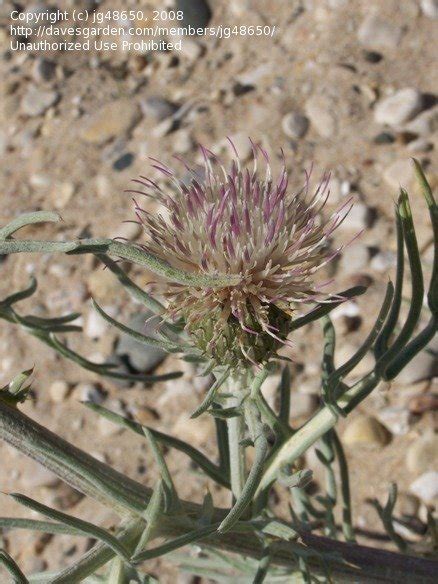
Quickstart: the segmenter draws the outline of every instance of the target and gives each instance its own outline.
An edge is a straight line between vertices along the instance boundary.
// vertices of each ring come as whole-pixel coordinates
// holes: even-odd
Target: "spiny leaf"
[[[101,317],[113,326],[142,344],[149,346],[157,347],[165,351],[183,351],[183,348],[172,343],[147,336],[119,322],[106,313],[93,298],[92,300],[93,306]]]
[[[177,537],[175,539],[168,541],[163,544],[135,555],[131,560],[136,564],[158,557],[160,557],[176,549],[192,543],[197,543],[205,539],[214,534],[218,526],[215,523],[214,525],[204,526]]]
[[[16,493],[9,494],[15,501],[47,517],[50,519],[74,528],[81,531],[90,537],[100,540],[106,544],[116,553],[122,557],[125,561],[129,562],[130,558],[130,553],[115,537],[105,530],[86,521],[82,520],[46,506],[24,495]]]
[[[160,474],[163,480],[163,486],[166,497],[166,512],[181,512],[181,504],[169,470],[166,463],[162,452],[152,432],[148,428],[143,426],[142,429],[144,435],[148,441],[157,464],[159,468]]]
[[[304,469],[296,472],[291,475],[281,474],[278,480],[281,485],[287,488],[303,488],[312,481],[313,475],[313,471],[310,469]]]
[[[35,277],[31,276],[30,278],[29,285],[24,289],[11,295],[10,295],[0,302],[0,308],[5,308],[11,306],[16,303],[33,295],[37,289],[37,281]]]
[[[198,408],[192,413],[191,418],[196,418],[206,411],[210,406],[213,402],[219,389],[225,382],[229,376],[230,369],[228,366],[221,375],[219,375],[208,391],[206,396]]]
[[[37,211],[34,212],[23,214],[18,217],[0,229],[0,240],[4,240],[23,227],[33,224],[48,222],[57,222],[61,220],[61,218],[59,214],[55,212],[45,211]]]
[[[0,549],[0,563],[8,572],[11,576],[15,584],[29,584],[29,583],[26,577],[19,567],[9,554],[3,549]]]
[[[356,297],[365,293],[367,288],[362,286],[356,286],[339,293],[339,296],[344,298],[341,300],[335,300],[329,303],[320,304],[314,309],[307,314],[292,320],[290,327],[290,332],[294,331],[311,322],[317,320],[331,311],[346,300]]]
[[[133,282],[115,261],[102,254],[95,254],[117,278],[120,283],[127,291],[133,299],[150,309],[154,314],[161,314],[165,311],[165,307],[157,300],[152,297]]]
[[[196,464],[211,478],[226,488],[230,488],[229,482],[219,468],[215,465],[201,452],[192,446],[177,438],[148,427],[149,430],[159,442],[166,446],[175,448],[190,457],[192,461]],[[128,419],[97,404],[90,402],[83,402],[86,407],[118,425],[125,427],[142,436],[144,435],[143,426],[139,423]]]

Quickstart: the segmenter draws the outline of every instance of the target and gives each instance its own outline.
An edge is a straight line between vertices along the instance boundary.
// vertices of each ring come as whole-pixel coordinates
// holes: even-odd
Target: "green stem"
[[[228,432],[229,456],[231,489],[234,499],[238,500],[243,489],[245,481],[245,455],[243,443],[245,428],[243,415],[238,416],[229,418],[226,420]],[[226,407],[235,407],[240,405],[240,398],[232,396],[226,400]]]

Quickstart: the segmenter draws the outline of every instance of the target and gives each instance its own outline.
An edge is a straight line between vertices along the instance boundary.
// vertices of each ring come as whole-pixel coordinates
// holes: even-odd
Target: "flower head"
[[[215,274],[236,274],[240,278],[236,284],[220,288],[202,288],[172,283],[166,285],[169,315],[183,316],[194,345],[219,364],[238,365],[266,361],[286,340],[291,317],[299,304],[320,301],[330,301],[331,297],[321,291],[323,284],[315,281],[315,273],[340,251],[330,252],[327,245],[328,238],[348,213],[348,202],[324,223],[320,214],[329,194],[329,176],[325,175],[314,193],[310,193],[308,173],[303,189],[295,193],[289,188],[287,170],[284,162],[278,177],[273,180],[268,155],[262,147],[252,142],[253,160],[251,168],[242,168],[237,151],[230,140],[234,158],[229,168],[225,168],[213,153],[201,146],[204,163],[202,171],[195,170],[182,161],[189,175],[189,180],[180,180],[169,167],[153,159],[153,166],[170,181],[170,189],[166,190],[150,179],[142,176],[135,181],[143,187],[143,191],[135,191],[160,201],[166,213],[150,214],[135,203],[136,214],[148,235],[148,240],[142,247],[176,267],[192,273]]]

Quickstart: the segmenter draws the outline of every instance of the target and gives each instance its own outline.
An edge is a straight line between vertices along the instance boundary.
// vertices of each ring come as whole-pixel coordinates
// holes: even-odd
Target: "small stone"
[[[406,159],[400,159],[389,165],[384,172],[383,177],[386,183],[395,190],[398,190],[401,186],[408,189],[412,184],[414,177],[413,167],[411,161]]]
[[[357,232],[361,231],[367,227],[369,223],[369,217],[370,213],[368,207],[363,203],[359,201],[356,201],[348,214],[346,218],[340,226],[340,230],[345,231],[350,231]]]
[[[229,137],[239,155],[240,160],[245,161],[249,159],[252,153],[252,147],[251,143],[247,134],[243,132],[239,132],[234,134]],[[228,139],[224,139],[216,143],[212,148],[213,152],[219,155],[226,154],[233,154],[232,148]]]
[[[434,133],[438,130],[438,104],[421,113],[412,120],[403,126],[404,131],[416,135],[427,137]]]
[[[205,28],[208,24],[212,16],[212,12],[208,3],[206,0],[176,0],[175,7],[176,11],[182,11],[183,15],[182,26],[186,27],[191,26],[195,28]]]
[[[80,401],[90,402],[96,404],[100,404],[104,402],[106,396],[104,392],[101,387],[93,383],[85,382],[81,382],[74,388],[73,395],[74,398]]]
[[[80,136],[85,142],[97,145],[103,144],[112,139],[120,136],[130,131],[140,118],[140,112],[138,107],[132,100],[126,99],[119,99],[104,105],[86,119],[80,132]]]
[[[438,435],[430,434],[425,434],[416,440],[408,449],[406,455],[406,465],[409,471],[416,475],[438,468]]]
[[[367,247],[363,244],[357,243],[357,244],[346,247],[342,253],[342,256],[340,262],[340,269],[343,274],[351,274],[356,273],[367,267],[369,260],[369,252]]]
[[[406,365],[398,375],[395,382],[399,385],[411,385],[419,381],[426,379],[430,379],[437,375],[438,366],[436,358],[434,355],[426,351],[421,351]]]
[[[438,0],[421,0],[421,9],[424,15],[430,18],[437,19],[438,17]]]
[[[163,361],[167,354],[166,352],[159,348],[151,346],[147,346],[124,334],[120,339],[116,348],[116,355],[126,358],[134,369],[140,372],[147,372],[152,370],[156,367]],[[149,312],[141,312],[132,316],[128,323],[129,327],[145,335],[153,338],[157,338],[156,327],[157,323],[157,319],[153,319],[152,321],[146,322],[153,314]]]
[[[56,63],[50,60],[43,58],[37,58],[35,61],[32,72],[34,80],[38,83],[42,83],[49,82],[53,80],[56,74]]]
[[[48,487],[52,488],[58,485],[60,482],[59,478],[52,472],[44,467],[39,465],[37,465],[32,467],[32,472],[28,472],[24,473],[22,478],[23,484],[26,488],[31,489],[42,487]]]
[[[178,154],[185,154],[191,150],[193,146],[193,142],[191,137],[189,131],[183,129],[174,133],[173,138],[173,150]]]
[[[152,135],[156,138],[160,138],[165,136],[173,132],[178,126],[174,118],[170,117],[165,119],[159,123],[154,127],[152,131]]]
[[[311,393],[293,392],[291,395],[290,419],[295,420],[299,418],[308,418],[315,412],[318,407],[318,400],[317,396]]]
[[[375,64],[380,62],[383,58],[382,54],[378,52],[374,51],[364,51],[363,54],[365,60],[370,63]]]
[[[410,429],[410,412],[406,408],[398,407],[386,407],[379,410],[377,416],[380,422],[394,435],[406,435]]]
[[[400,27],[377,16],[373,15],[368,15],[358,29],[358,39],[363,45],[371,49],[395,49],[399,44],[402,35],[402,31]]]
[[[391,435],[387,429],[374,417],[363,415],[357,415],[347,426],[343,435],[343,439],[346,445],[353,445],[360,444],[378,446],[385,446],[391,441]]]
[[[178,109],[177,105],[159,96],[151,96],[140,102],[140,106],[144,115],[154,117],[157,121],[161,121],[173,115]]]
[[[26,92],[23,97],[20,104],[22,112],[29,117],[36,117],[45,113],[47,109],[58,101],[59,95],[56,91],[48,90],[42,90],[32,85]]]
[[[51,199],[55,208],[58,209],[62,209],[66,207],[70,201],[75,192],[75,184],[68,182],[62,182],[64,183],[56,184],[54,187],[51,194]]]
[[[116,237],[132,241],[136,240],[139,237],[143,230],[142,226],[138,223],[129,221],[130,222],[125,222],[120,225],[113,233],[112,238],[116,238]]]
[[[329,138],[334,136],[337,131],[337,121],[329,100],[321,95],[314,95],[308,99],[305,105],[305,111],[311,123],[319,134],[324,138]]]
[[[370,264],[371,269],[381,273],[385,272],[392,268],[396,265],[396,255],[393,251],[385,250],[384,251],[380,251],[371,259]]]
[[[391,144],[395,142],[395,137],[391,134],[387,132],[380,132],[373,140],[373,142],[378,145],[382,145]]]
[[[89,275],[87,282],[88,289],[92,297],[95,297],[98,302],[107,302],[113,300],[118,292],[120,291],[120,285],[116,277],[110,270],[99,267]]]
[[[428,152],[433,149],[433,143],[426,139],[421,137],[411,141],[407,145],[407,150],[413,153],[423,153]]]
[[[434,411],[438,410],[438,394],[430,392],[422,395],[413,396],[409,401],[408,405],[409,409],[413,414],[420,415],[426,412],[430,411]]]
[[[108,322],[101,317],[94,308],[90,308],[86,318],[84,329],[84,334],[88,337],[92,339],[98,339],[102,337],[106,332],[109,327]],[[114,307],[110,306],[104,306],[103,310],[111,316],[115,316],[115,311]]]
[[[392,95],[384,98],[377,103],[374,112],[374,118],[377,123],[395,126],[402,124],[413,118],[416,114],[420,112],[423,106],[423,99],[421,94],[418,90],[411,88],[405,88],[398,91]]]
[[[65,483],[61,483],[56,490],[52,492],[50,497],[49,504],[50,505],[62,510],[67,510],[73,508],[78,502],[84,498],[83,494]]]
[[[309,121],[307,117],[302,114],[298,112],[290,112],[284,116],[282,120],[282,127],[283,131],[287,137],[294,139],[298,139],[303,137],[307,133],[309,126]]]
[[[129,152],[124,154],[118,158],[114,161],[112,166],[114,170],[119,171],[119,172],[124,170],[130,166],[134,160],[134,155]]]
[[[55,380],[49,387],[49,394],[52,402],[57,403],[61,403],[67,398],[69,391],[69,386],[67,382],[63,380]]]
[[[409,493],[404,492],[400,492],[397,497],[396,505],[395,508],[396,514],[406,517],[416,517],[419,510],[420,503],[417,497]]]
[[[419,477],[411,484],[409,489],[411,493],[415,495],[420,499],[426,503],[434,503],[438,496],[438,471],[430,471],[423,474]]]

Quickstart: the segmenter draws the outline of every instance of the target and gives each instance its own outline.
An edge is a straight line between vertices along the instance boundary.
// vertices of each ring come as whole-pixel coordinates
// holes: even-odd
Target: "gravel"
[[[309,126],[309,121],[307,117],[301,113],[297,112],[289,112],[283,117],[282,122],[282,127],[283,131],[286,136],[294,139],[298,139],[303,137],[307,133]]]
[[[423,104],[423,99],[422,95],[417,89],[411,88],[405,88],[396,92],[392,95],[381,99],[377,104],[374,111],[374,118],[377,123],[397,126],[406,122],[412,118],[421,111]]]
[[[35,117],[40,116],[46,112],[49,108],[57,102],[60,97],[58,91],[48,90],[43,90],[31,85],[24,95],[20,103],[21,111],[26,115],[30,117]]]
[[[400,27],[376,15],[369,15],[364,19],[359,28],[357,33],[359,41],[368,48],[377,50],[394,49],[398,47],[402,36],[402,31]]]

